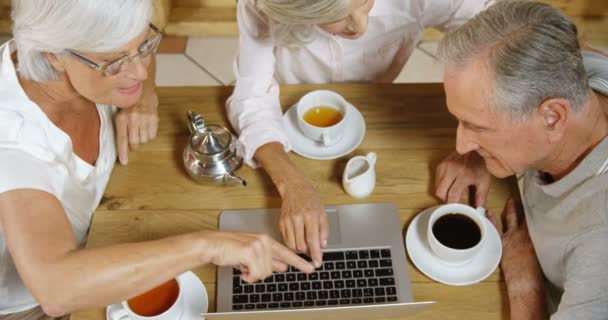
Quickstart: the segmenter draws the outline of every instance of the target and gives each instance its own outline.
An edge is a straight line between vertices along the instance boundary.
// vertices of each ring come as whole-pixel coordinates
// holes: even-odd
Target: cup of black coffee
[[[435,254],[443,261],[449,264],[458,265],[466,263],[475,257],[479,252],[484,242],[486,233],[485,214],[485,209],[481,208],[476,209],[466,205],[460,204],[448,204],[437,207],[431,214],[429,218],[427,236],[430,247]]]

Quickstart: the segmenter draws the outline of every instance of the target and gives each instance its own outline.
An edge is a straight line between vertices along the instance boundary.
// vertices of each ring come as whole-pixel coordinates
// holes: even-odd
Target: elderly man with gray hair
[[[458,121],[456,148],[458,153],[448,157],[437,169],[436,195],[444,201],[459,201],[468,187],[477,186],[476,203],[485,202],[491,174],[499,178],[517,175],[523,209],[513,200],[509,200],[505,207],[502,224],[492,213],[488,215],[502,235],[503,245],[502,270],[505,277],[512,319],[607,319],[608,312],[608,166],[608,59],[604,56],[581,51],[574,23],[560,11],[546,4],[523,1],[501,1],[444,38],[439,50],[447,65],[444,81],[448,108]]]

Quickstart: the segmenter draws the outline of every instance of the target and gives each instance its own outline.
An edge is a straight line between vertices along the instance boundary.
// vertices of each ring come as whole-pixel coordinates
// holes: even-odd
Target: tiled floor
[[[189,39],[185,54],[159,54],[157,78],[157,86],[210,85],[234,85],[233,64],[237,49],[237,37],[197,37]],[[420,42],[395,82],[400,83],[427,82],[441,82],[443,77],[443,66],[435,56],[438,42]],[[607,52],[608,48],[598,48]]]
[[[233,64],[237,49],[237,37],[199,37],[188,39],[186,54],[158,54],[157,86],[211,85],[229,85],[234,83]],[[437,46],[436,42],[420,43],[396,81],[400,83],[413,82],[441,82],[443,75],[443,67],[433,55]]]
[[[212,75],[218,81],[224,85],[228,85],[234,82],[233,65],[234,59],[237,53],[238,41],[236,37],[208,37],[204,38],[199,37],[195,38],[189,38],[187,45],[185,54],[197,62],[199,66]]]
[[[157,73],[156,80],[158,86],[200,86],[229,85],[234,84],[233,63],[237,51],[238,41],[237,37],[193,37],[188,40],[185,54],[157,54]],[[442,82],[443,67],[434,56],[437,45],[436,41],[435,42],[420,43],[401,73],[395,82],[401,83],[412,82]],[[8,37],[0,37],[0,44],[8,40]]]
[[[418,45],[400,74],[394,82],[401,83],[428,82],[442,82],[444,65],[436,58],[435,54],[438,43],[436,42],[425,42],[417,44]]]
[[[193,37],[188,40],[185,54],[158,54],[157,61],[157,86],[201,86],[230,85],[234,84],[233,63],[237,50],[237,37]],[[435,55],[438,42],[420,42],[395,82],[400,83],[427,82],[441,82],[443,75],[443,66],[437,59]],[[8,37],[0,37],[0,44],[8,40]],[[598,48],[607,52],[608,48]]]
[[[156,80],[157,86],[197,86],[208,85],[206,86],[220,85],[219,81],[210,73],[201,67],[195,60],[184,54],[157,54],[157,67]]]

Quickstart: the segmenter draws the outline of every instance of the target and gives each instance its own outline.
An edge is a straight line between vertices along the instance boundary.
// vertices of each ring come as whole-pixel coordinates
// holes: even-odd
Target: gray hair
[[[150,21],[152,13],[152,4],[150,0],[12,0],[12,6],[13,34],[18,53],[18,72],[22,77],[39,82],[44,82],[58,78],[57,74],[45,57],[44,53],[60,54],[67,49],[89,52],[108,52],[124,46],[146,30]]]
[[[468,22],[460,28],[446,35],[439,45],[439,54],[449,67],[464,67],[470,59],[480,54],[489,59],[487,62],[493,72],[495,84],[493,98],[493,107],[510,113],[513,118],[523,119],[547,99],[555,97],[565,98],[570,102],[574,110],[580,110],[587,100],[589,91],[588,82],[577,36],[577,28],[571,19],[557,9],[543,3],[524,1],[503,1],[497,3]]]
[[[277,45],[290,48],[298,48],[311,41],[314,30],[314,25],[334,22],[346,16],[350,7],[351,0],[256,0],[256,8],[266,17],[269,29],[269,35]]]

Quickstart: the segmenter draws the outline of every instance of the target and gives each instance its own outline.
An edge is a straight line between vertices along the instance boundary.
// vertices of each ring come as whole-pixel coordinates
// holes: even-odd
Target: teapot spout
[[[242,178],[232,174],[228,173],[224,175],[224,181],[230,183],[238,183],[244,186],[247,186],[247,181]]]

